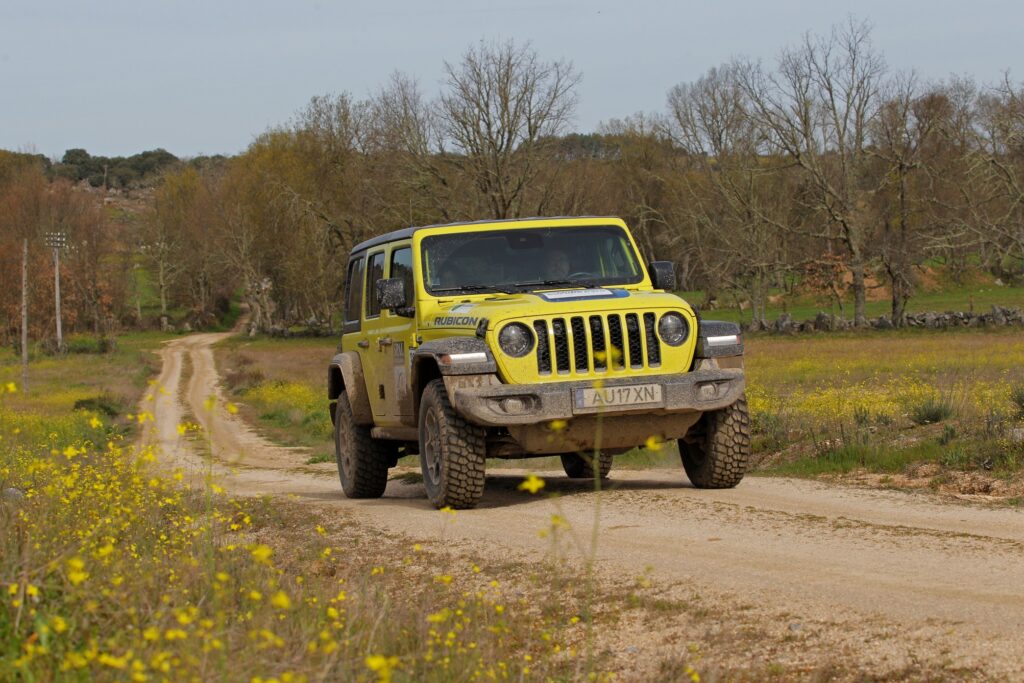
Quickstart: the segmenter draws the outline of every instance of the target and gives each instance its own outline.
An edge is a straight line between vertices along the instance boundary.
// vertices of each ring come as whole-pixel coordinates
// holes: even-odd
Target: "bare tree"
[[[481,203],[476,211],[485,211],[495,218],[517,217],[523,209],[527,194],[544,168],[543,159],[551,154],[544,142],[563,132],[572,117],[576,104],[575,90],[580,78],[569,62],[543,62],[529,44],[519,46],[511,41],[500,45],[483,43],[469,49],[458,64],[445,63],[447,86],[438,103],[438,123],[443,147],[438,151],[444,162],[453,167],[471,183]]]
[[[877,187],[877,178],[869,171],[872,159],[868,149],[868,132],[881,107],[879,92],[885,76],[885,64],[871,44],[869,25],[850,20],[824,37],[806,36],[799,48],[783,51],[776,73],[768,73],[758,65],[748,63],[742,67],[740,81],[752,105],[753,116],[770,134],[769,143],[803,172],[808,189],[801,197],[822,219],[822,229],[807,231],[811,236],[837,240],[845,247],[852,279],[855,323],[865,325],[866,272],[874,218],[865,209]]]
[[[897,75],[891,82],[882,107],[872,126],[870,151],[882,164],[876,172],[882,180],[877,197],[880,231],[878,242],[880,257],[891,286],[891,322],[898,327],[904,326],[907,302],[914,292],[914,276],[912,267],[920,257],[921,233],[923,229],[922,200],[923,193],[914,185],[923,179],[922,171],[930,140],[943,115],[944,103],[929,94],[920,94],[915,75]]]
[[[1006,277],[1024,277],[1024,88],[1016,86],[1005,76],[1003,82],[990,94],[980,96],[977,101],[978,110],[977,143],[969,173],[970,184],[974,190],[963,197],[974,220],[974,227],[985,246],[994,251],[995,255],[990,264],[994,272]],[[1016,269],[1008,270],[1015,263]]]
[[[791,226],[788,214],[791,194],[783,186],[787,173],[769,156],[764,154],[766,134],[757,120],[750,116],[750,101],[739,80],[740,75],[735,65],[728,65],[711,71],[693,83],[676,85],[669,93],[668,102],[672,120],[671,132],[678,145],[687,152],[692,168],[681,175],[685,199],[680,203],[696,231],[694,243],[701,251],[705,267],[717,269],[717,279],[746,293],[751,301],[752,325],[755,329],[765,326],[768,290],[777,273],[785,267],[785,245]]]

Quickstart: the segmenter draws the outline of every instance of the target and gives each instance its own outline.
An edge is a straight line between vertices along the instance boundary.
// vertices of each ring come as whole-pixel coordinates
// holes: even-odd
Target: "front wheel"
[[[561,462],[566,475],[571,478],[582,479],[595,479],[595,457],[592,453],[586,454],[569,453],[560,455]],[[601,480],[607,479],[612,467],[613,456],[609,453],[601,452],[597,457],[598,471]]]
[[[686,474],[696,488],[733,488],[743,479],[751,453],[751,435],[750,420],[745,396],[741,396],[734,404],[719,410],[704,413],[686,436],[678,441],[681,458]]]
[[[486,446],[484,430],[466,421],[453,410],[443,380],[437,379],[428,384],[422,396],[419,414],[419,436],[421,468],[428,498],[437,508],[448,507],[459,509],[473,508],[479,501],[484,491]]]
[[[387,484],[388,470],[396,453],[390,442],[372,438],[369,427],[356,424],[347,394],[343,391],[338,398],[335,413],[335,443],[336,457],[340,480],[345,495],[349,498],[377,498],[383,495]]]

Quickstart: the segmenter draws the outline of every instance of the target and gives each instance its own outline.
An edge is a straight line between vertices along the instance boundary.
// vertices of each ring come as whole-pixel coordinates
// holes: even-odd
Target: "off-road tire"
[[[580,479],[594,479],[593,454],[582,455],[575,453],[560,454],[561,463],[566,474],[569,478]],[[602,452],[598,455],[600,479],[607,479],[612,468],[613,460],[613,454]]]
[[[743,479],[751,453],[751,425],[745,395],[729,406],[716,411],[705,412],[686,436],[678,441],[683,467],[692,484],[697,488],[717,489],[734,487]]]
[[[377,498],[382,496],[386,488],[389,466],[394,460],[396,452],[393,442],[372,438],[369,427],[356,424],[347,394],[343,391],[338,398],[335,413],[335,452],[342,489],[348,498]]]
[[[429,382],[422,395],[419,414],[419,437],[421,469],[428,498],[437,508],[450,507],[456,509],[474,508],[482,497],[485,481],[485,463],[486,453],[485,430],[464,420],[452,408],[443,380],[437,379]]]

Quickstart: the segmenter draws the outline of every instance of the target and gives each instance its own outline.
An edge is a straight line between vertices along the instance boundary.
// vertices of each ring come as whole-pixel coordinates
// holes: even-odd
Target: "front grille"
[[[656,315],[652,313],[628,313],[624,315],[614,313],[605,315],[577,316],[535,320],[532,325],[537,337],[537,369],[541,375],[577,373],[583,374],[608,372],[609,368],[614,371],[660,367],[661,347],[656,332]]]

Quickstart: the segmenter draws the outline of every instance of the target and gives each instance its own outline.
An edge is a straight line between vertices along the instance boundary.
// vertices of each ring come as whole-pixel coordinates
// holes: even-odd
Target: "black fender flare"
[[[365,378],[358,353],[351,351],[337,354],[332,358],[328,368],[327,384],[331,418],[334,422],[336,401],[343,391],[347,394],[356,423],[362,425],[373,425],[373,416],[366,387]]]
[[[411,372],[410,383],[413,390],[414,411],[418,414],[420,398],[423,390],[431,380],[447,376],[460,375],[497,374],[497,364],[486,342],[481,338],[461,336],[428,341],[411,352]]]

